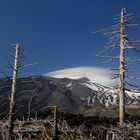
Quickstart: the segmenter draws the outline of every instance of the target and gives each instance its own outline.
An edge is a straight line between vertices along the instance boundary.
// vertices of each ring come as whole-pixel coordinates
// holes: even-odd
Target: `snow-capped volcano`
[[[88,77],[90,75],[82,75],[85,69],[87,73],[87,69],[80,68],[79,74],[82,72],[82,74],[76,77],[79,79],[60,78],[60,76],[71,76],[71,78],[76,78],[74,77],[75,73],[71,75],[64,75],[64,73],[57,78],[51,77],[38,76],[24,77],[20,79],[19,78],[17,90],[18,91],[16,104],[17,112],[24,113],[28,112],[29,106],[29,101],[31,108],[30,108],[31,112],[45,112],[48,108],[48,106],[52,106],[57,105],[59,109],[63,112],[71,112],[78,113],[86,115],[93,115],[106,116],[110,117],[115,116],[115,118],[118,114],[119,93],[117,89],[112,86],[110,87],[103,85],[102,79],[97,79],[96,78],[96,82],[90,81],[95,79],[92,77]],[[135,114],[140,115],[140,91],[134,91],[126,91],[126,110],[128,114]],[[11,82],[8,77],[6,78],[0,79],[1,88],[0,89],[0,113],[5,112],[8,108],[8,100],[11,89]],[[94,73],[100,70],[95,71],[95,69],[89,69]],[[59,73],[52,73],[51,76]],[[97,83],[97,80],[100,80],[100,83]],[[104,80],[107,84],[108,80]],[[78,75],[78,71],[77,73],[76,75]]]
[[[95,83],[99,83],[103,85],[110,86],[115,85],[117,84],[117,80],[111,80],[111,78],[110,78],[112,73],[113,72],[109,70],[104,68],[94,67],[76,67],[74,68],[69,68],[67,69],[59,70],[45,74],[45,76],[57,78],[63,78],[78,79],[85,77],[89,79],[91,82]]]

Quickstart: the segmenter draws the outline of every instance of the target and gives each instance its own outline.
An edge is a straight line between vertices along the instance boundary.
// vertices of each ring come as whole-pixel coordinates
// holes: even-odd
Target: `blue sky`
[[[95,54],[107,45],[106,37],[100,33],[92,34],[92,32],[97,30],[101,28],[107,27],[113,24],[113,19],[115,15],[119,12],[122,6],[121,0],[1,0],[0,3],[0,67],[6,65],[6,61],[3,55],[7,55],[10,51],[8,44],[19,43],[23,46],[26,52],[26,58],[25,63],[39,62],[39,65],[33,66],[35,67],[26,68],[21,71],[22,74],[40,74],[56,70],[72,67],[103,67],[107,68],[112,66],[112,64],[108,64],[104,62],[99,58],[96,58]],[[129,11],[134,13],[140,16],[140,0],[124,0],[124,7]],[[136,35],[140,37],[140,29],[139,27],[136,34],[135,32],[134,39]]]

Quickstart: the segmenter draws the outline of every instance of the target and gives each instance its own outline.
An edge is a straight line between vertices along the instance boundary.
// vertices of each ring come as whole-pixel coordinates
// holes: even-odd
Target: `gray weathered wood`
[[[17,93],[16,89],[16,85],[18,72],[20,57],[19,58],[20,52],[20,45],[18,44],[16,44],[15,51],[15,59],[13,71],[12,86],[12,88],[10,100],[9,111],[8,126],[8,130],[7,139],[10,140],[10,136],[12,132],[13,124],[12,125],[13,121],[13,120],[15,105],[16,100],[15,102],[16,91]]]

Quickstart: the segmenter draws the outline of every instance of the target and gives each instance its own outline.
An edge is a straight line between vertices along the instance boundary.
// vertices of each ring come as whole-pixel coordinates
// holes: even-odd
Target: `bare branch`
[[[125,60],[128,61],[133,61],[140,62],[140,59],[138,59],[126,57]]]
[[[138,26],[140,24],[132,24],[130,23],[125,26],[127,27]]]
[[[121,69],[118,68],[110,68],[110,70],[117,71]]]
[[[109,35],[112,34],[110,35],[115,34],[121,32],[119,30],[115,30],[113,31],[109,31],[104,33],[104,35]]]
[[[135,77],[131,76],[127,76],[129,75],[125,76],[125,78],[136,79],[136,80],[140,80],[140,78]]]
[[[30,64],[26,64],[21,67],[26,67],[33,66],[38,64],[38,62],[37,62]]]
[[[139,50],[135,48],[132,49],[137,53],[140,54],[140,50]]]
[[[109,46],[106,46],[105,49],[111,49],[119,46],[120,45],[115,43]]]
[[[95,55],[102,58],[106,58],[115,59],[119,59],[119,56],[107,56]]]
[[[135,43],[139,43],[140,41],[140,40],[131,40],[127,38],[124,37],[124,39],[126,42]]]
[[[120,77],[117,75],[110,78],[113,79],[111,80],[117,79]]]
[[[126,84],[131,87],[136,87],[137,89],[138,86],[131,84],[126,81],[125,82]]]

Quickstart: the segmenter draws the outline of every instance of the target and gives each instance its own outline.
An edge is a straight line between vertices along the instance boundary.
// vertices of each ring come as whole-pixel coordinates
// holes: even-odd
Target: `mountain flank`
[[[80,114],[87,116],[113,117],[118,117],[118,108],[119,98],[117,89],[110,87],[105,86],[98,83],[94,83],[87,78],[83,77],[79,79],[59,78],[46,77],[42,76],[30,76],[28,77],[18,78],[17,92],[16,99],[16,114],[23,115],[29,112],[45,112],[52,106],[57,105],[60,112]],[[2,114],[8,112],[10,92],[11,92],[11,81],[10,77],[5,78],[0,78],[0,113]],[[126,91],[126,113],[130,115],[140,115],[140,93],[137,89],[133,91]]]

